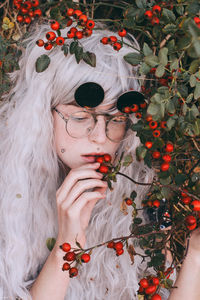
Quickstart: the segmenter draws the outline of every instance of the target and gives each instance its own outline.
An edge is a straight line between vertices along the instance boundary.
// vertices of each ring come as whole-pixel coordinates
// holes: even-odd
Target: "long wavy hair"
[[[56,154],[54,138],[53,118],[51,109],[58,104],[67,104],[72,101],[75,89],[84,82],[94,81],[100,84],[105,92],[105,103],[113,103],[121,93],[131,89],[140,90],[140,85],[137,79],[137,67],[133,67],[124,61],[123,56],[129,52],[137,51],[125,45],[119,52],[113,50],[111,46],[100,44],[102,36],[109,36],[115,34],[104,27],[94,31],[91,37],[82,39],[81,42],[85,50],[96,53],[97,63],[95,69],[82,61],[77,65],[73,54],[66,57],[58,46],[48,52],[34,43],[40,38],[44,38],[49,26],[45,24],[33,29],[29,37],[25,42],[26,46],[19,63],[21,69],[9,75],[13,84],[9,94],[5,95],[0,107],[0,168],[1,172],[0,189],[0,271],[0,297],[11,299],[20,297],[24,300],[32,299],[29,289],[38,275],[49,254],[46,244],[47,237],[56,237],[58,232],[56,200],[56,192],[66,176],[66,169]],[[136,294],[138,287],[138,280],[142,277],[145,267],[141,263],[140,257],[136,256],[132,266],[128,253],[124,253],[121,257],[117,257],[112,250],[102,247],[93,250],[91,262],[79,268],[79,276],[70,281],[65,300],[90,299],[136,299]],[[123,194],[129,195],[133,189],[137,192],[137,203],[138,207],[147,190],[144,186],[134,185],[125,178],[118,176],[113,191],[107,191],[106,201],[98,201],[93,211],[87,231],[87,242],[86,247],[130,233],[131,209],[126,216],[120,209]],[[143,162],[137,162],[135,154],[135,149],[140,143],[134,132],[119,148],[118,156],[124,151],[133,155],[134,161],[129,167],[122,167],[121,172],[126,174],[141,182],[151,182],[155,173],[146,167]],[[45,53],[52,59],[49,66],[43,73],[37,73],[35,69],[36,58]],[[124,40],[139,50],[139,45],[133,37],[130,36]],[[62,30],[62,36],[66,36],[66,30]]]

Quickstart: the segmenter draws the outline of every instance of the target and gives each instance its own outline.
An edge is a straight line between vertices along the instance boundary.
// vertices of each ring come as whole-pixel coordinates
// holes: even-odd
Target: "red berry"
[[[148,103],[144,102],[140,104],[141,109],[142,108],[146,108],[147,104]]]
[[[147,279],[146,278],[142,278],[139,283],[141,287],[145,288],[145,289],[149,287],[149,284]]]
[[[84,36],[88,37],[91,36],[93,31],[91,30],[93,29],[85,28],[84,31]]]
[[[155,137],[159,137],[160,135],[160,130],[154,130],[153,133],[154,138]]]
[[[76,37],[75,36],[75,33],[70,31],[68,31],[67,36],[69,39],[72,38]]]
[[[90,261],[90,255],[86,253],[85,253],[81,255],[81,261],[85,263],[86,263]]]
[[[113,45],[114,50],[119,51],[122,47],[121,43],[117,42],[116,41]]]
[[[116,242],[114,246],[115,250],[117,251],[123,249],[123,243],[119,241],[120,242]]]
[[[123,251],[125,250],[121,249],[116,251],[116,255],[119,256],[123,254],[125,252]]]
[[[32,7],[37,7],[39,5],[39,1],[37,0],[32,0]]]
[[[115,36],[109,36],[108,41],[112,43],[118,42],[117,41],[117,37]]]
[[[69,276],[70,278],[74,277],[78,275],[78,269],[76,267],[72,267],[69,271]]]
[[[29,17],[33,18],[34,16],[34,11],[30,10],[28,13]]]
[[[74,13],[74,9],[73,8],[69,8],[67,11],[67,15],[70,16],[72,16]]]
[[[72,22],[73,22],[72,19],[69,19],[67,22],[66,26],[68,27],[71,26]]]
[[[137,112],[135,115],[136,118],[139,119],[143,116],[142,115],[140,112]]]
[[[22,23],[24,19],[23,16],[19,15],[17,17],[17,21],[20,23]]]
[[[29,1],[25,1],[23,4],[26,9],[30,10],[31,6],[32,8],[32,3]]]
[[[108,37],[104,37],[101,39],[101,43],[105,45],[108,44]]]
[[[105,162],[110,162],[112,158],[111,155],[107,154],[103,154],[105,155],[103,157]]]
[[[152,11],[158,13],[162,12],[161,11],[161,7],[159,5],[155,5],[152,7]]]
[[[63,45],[65,40],[64,39],[63,37],[57,37],[56,40],[56,44],[59,45]]]
[[[183,191],[181,193],[182,197],[186,197],[188,195],[184,192],[189,192],[185,189],[183,189]]]
[[[28,13],[28,9],[24,7],[23,6],[20,10],[22,14],[27,14]]]
[[[86,27],[90,29],[94,28],[95,24],[96,23],[92,20],[88,20],[86,24]]]
[[[75,33],[75,37],[79,39],[82,39],[83,38],[83,34],[82,31],[78,31]]]
[[[158,294],[154,294],[151,298],[150,300],[162,300],[161,296]]]
[[[109,169],[106,165],[105,165],[101,165],[98,170],[99,172],[107,174],[105,173],[108,173]]]
[[[126,35],[127,33],[125,29],[122,29],[118,31],[118,35],[121,37],[127,36]]]
[[[42,14],[42,13],[41,9],[36,9],[34,12],[34,16],[36,17],[40,17]],[[52,27],[52,29],[53,29],[53,28]]]
[[[154,277],[153,276],[152,281],[154,285],[159,285],[160,282],[158,277]]]
[[[156,285],[148,285],[150,286],[145,289],[145,292],[148,296],[148,294],[152,294],[156,291],[157,287]]]
[[[60,26],[59,22],[56,21],[52,21],[51,23],[51,27],[53,30],[57,30],[61,27]]]
[[[186,221],[187,225],[192,225],[196,223],[196,218],[194,216],[190,215],[185,218],[185,223]]]
[[[173,144],[169,143],[167,143],[166,146],[165,151],[168,152],[173,152],[174,148]]]
[[[167,126],[166,125],[166,121],[161,121],[160,125],[162,129],[163,128],[166,128]]]
[[[20,10],[21,6],[19,3],[15,3],[14,6],[17,10]]]
[[[200,18],[196,16],[195,18],[194,16],[194,20],[196,24],[199,24],[200,22]]]
[[[53,46],[50,42],[46,43],[44,45],[45,50],[51,50]]]
[[[79,21],[83,21],[82,22],[86,23],[88,19],[86,15],[83,14],[79,17]]]
[[[192,199],[191,197],[187,196],[185,197],[184,197],[181,199],[183,203],[187,205],[190,204],[190,203]]]
[[[51,40],[51,41],[55,39],[56,35],[55,32],[49,31],[51,32],[47,32],[46,36],[47,40]]]
[[[73,252],[67,252],[63,258],[65,260],[70,261],[74,261],[76,257],[76,254]]]
[[[154,206],[158,208],[160,205],[160,201],[158,200],[154,200],[153,202],[153,206]]]
[[[139,108],[140,107],[136,104],[133,104],[131,108],[132,113],[133,112],[137,112]]]
[[[104,161],[104,160],[103,156],[99,157],[98,157],[94,160],[97,162],[101,163],[101,165]]]
[[[155,151],[152,153],[152,157],[156,159],[159,159],[161,155],[159,151]]]
[[[147,10],[145,13],[145,16],[150,19],[153,17],[153,14],[151,10]]]
[[[149,116],[146,116],[146,121],[149,122],[152,120],[152,116],[151,115],[147,115]]]
[[[162,159],[166,162],[170,162],[171,160],[171,156],[167,154],[166,154],[162,156]]]
[[[197,224],[196,222],[195,224],[191,225],[187,225],[187,228],[190,230],[194,230],[196,228]]]
[[[123,108],[123,112],[128,114],[129,113],[131,112],[131,108],[127,106]]]
[[[146,148],[150,149],[151,147],[152,149],[153,143],[151,141],[147,141],[145,144]]]
[[[65,252],[69,252],[71,249],[71,245],[68,243],[64,243],[59,247]]]
[[[168,170],[170,166],[169,163],[165,162],[161,165],[161,170],[163,171],[167,171]]]
[[[63,264],[62,270],[65,271],[69,270],[70,268],[69,262],[68,264],[67,262]]]
[[[153,17],[151,21],[151,24],[154,25],[161,23],[160,22],[159,18],[157,17]]]
[[[115,244],[115,242],[111,241],[112,242],[108,242],[107,247],[108,248],[114,248]]]
[[[74,10],[73,16],[76,18],[78,18],[82,15],[82,11],[78,10]]]
[[[152,130],[153,129],[157,128],[158,124],[156,121],[151,121],[149,122],[149,126]]]
[[[128,206],[132,205],[133,202],[132,199],[128,198],[126,198],[125,201]]]
[[[24,23],[29,24],[31,23],[31,18],[28,16],[27,15],[24,19]]]
[[[70,30],[71,32],[76,33],[78,31],[76,27],[71,27]]]
[[[195,211],[200,211],[200,201],[198,200],[194,200],[191,202],[192,210]]]

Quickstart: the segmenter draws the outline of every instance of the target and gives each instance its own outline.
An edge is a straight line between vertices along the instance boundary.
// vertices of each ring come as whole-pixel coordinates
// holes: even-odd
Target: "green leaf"
[[[181,16],[185,15],[184,14],[184,6],[182,5],[178,6],[175,6],[176,12]]]
[[[175,46],[175,40],[173,39],[169,41],[166,46],[168,48],[168,52],[169,54],[173,52],[174,52]]]
[[[170,184],[172,180],[170,176],[169,176],[165,178],[160,178],[160,182],[162,185],[166,185]]]
[[[140,160],[144,159],[145,156],[147,152],[147,149],[142,145],[143,146],[138,146],[136,149],[136,156],[139,161],[142,161]]]
[[[167,120],[167,124],[166,122],[168,129],[170,129],[171,131],[172,126],[173,128],[176,122],[176,120],[172,118],[170,118]]]
[[[141,61],[142,61],[143,57],[141,54],[137,53],[129,53],[124,56],[124,60],[128,63],[134,66],[138,65]]]
[[[160,50],[158,54],[159,62],[164,66],[166,66],[168,62],[168,56],[167,58],[168,50],[166,47],[164,47],[161,49]]]
[[[179,64],[178,59],[174,59],[171,63],[170,66],[170,70],[174,70],[175,69],[176,70],[179,66]]]
[[[46,245],[50,252],[51,251],[52,251],[53,248],[56,242],[56,239],[54,238],[48,238],[46,241]]]
[[[152,103],[150,103],[149,107],[148,105],[147,113],[153,116],[157,114],[159,111],[159,105]]]
[[[130,197],[133,201],[135,199],[137,195],[136,191],[133,190],[131,193]]]
[[[200,82],[197,82],[196,85],[194,92],[194,99],[198,99],[200,96]]]
[[[160,64],[156,69],[155,75],[157,76],[155,77],[159,77],[159,78],[163,76],[165,72],[165,68],[164,65]]]
[[[182,185],[185,181],[187,178],[188,177],[184,174],[177,174],[175,177],[175,183],[178,185]]]
[[[144,42],[143,49],[144,56],[147,56],[153,54],[153,53],[152,49],[148,46],[148,44]]]
[[[48,67],[50,63],[50,59],[48,55],[44,54],[42,55],[38,58],[37,58],[35,66],[36,67],[36,71],[39,73],[45,71]]]
[[[95,54],[88,51],[86,52],[84,52],[83,55],[83,60],[88,64],[93,67],[96,67],[96,56]]]
[[[148,262],[148,266],[151,267],[151,266],[155,267],[159,267],[159,266],[163,265],[163,264],[165,260],[165,255],[161,253],[159,254],[158,254],[152,257],[150,262]]]
[[[162,19],[165,23],[169,24],[167,23],[171,23],[175,22],[176,18],[175,14],[170,10],[165,8],[163,8],[162,13]]]
[[[197,119],[194,124],[193,127],[194,132],[196,136],[199,136],[200,134],[200,119]]]
[[[140,218],[134,218],[133,221],[133,223],[138,225],[142,223],[142,219]]]
[[[65,56],[69,55],[68,54],[69,48],[68,50],[68,45],[67,44],[63,44],[63,47],[62,45],[61,49],[64,53]]]
[[[141,65],[139,70],[140,74],[144,74],[145,75],[149,73],[151,69],[151,67],[144,62],[141,64]]]
[[[153,55],[149,55],[145,57],[144,60],[148,66],[149,65],[151,67],[155,67],[159,64],[159,60],[157,56]]]
[[[169,34],[174,33],[177,31],[177,28],[175,24],[168,24],[165,26],[164,27],[162,30],[165,34]]]
[[[79,64],[79,63],[83,57],[83,48],[79,46],[77,47],[76,48],[75,53],[75,57],[78,64]]]
[[[147,3],[147,1],[145,0],[136,0],[135,2],[139,9],[140,8],[144,8],[145,10]]]
[[[73,41],[73,43],[72,41],[69,48],[70,54],[74,54],[76,50],[76,49],[78,46],[78,42],[77,41]]]
[[[190,78],[190,85],[191,87],[195,87],[197,81],[195,75],[191,75]]]
[[[192,40],[192,37],[188,35],[183,36],[182,38],[178,39],[177,45],[177,49],[179,50],[183,50],[188,48],[191,44]]]
[[[124,157],[123,166],[127,166],[126,167],[130,165],[133,161],[133,158],[131,154],[129,154]]]
[[[196,59],[192,61],[189,68],[189,72],[193,74],[198,71],[198,70],[200,66],[200,59]]]
[[[150,152],[148,152],[150,151],[146,152],[146,154],[144,158],[144,161],[146,165],[150,168],[152,167],[152,158]]]

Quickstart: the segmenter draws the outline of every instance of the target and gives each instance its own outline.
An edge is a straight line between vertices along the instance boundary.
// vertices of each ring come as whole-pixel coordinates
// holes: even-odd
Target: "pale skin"
[[[65,179],[59,188],[56,193],[56,197],[58,221],[58,234],[55,245],[30,291],[33,300],[63,300],[65,296],[70,279],[68,273],[62,271],[63,259],[64,252],[58,247],[65,242],[70,243],[72,247],[76,247],[76,240],[84,247],[86,240],[85,231],[88,225],[92,211],[97,201],[104,201],[106,195],[107,183],[102,180],[103,175],[97,172],[100,163],[87,163],[80,155],[91,153],[110,153],[113,162],[115,158],[115,153],[119,147],[120,143],[112,142],[107,138],[106,133],[105,119],[103,115],[97,116],[97,121],[95,127],[89,136],[79,139],[72,138],[66,131],[64,122],[55,111],[53,111],[54,125],[54,134],[57,154],[66,166],[68,173]],[[57,105],[57,109],[65,115],[81,109],[72,105]],[[101,104],[95,109],[96,112],[101,111],[106,111],[114,105]],[[65,149],[65,152],[61,153],[61,149]],[[94,189],[91,191],[85,191],[89,189]]]

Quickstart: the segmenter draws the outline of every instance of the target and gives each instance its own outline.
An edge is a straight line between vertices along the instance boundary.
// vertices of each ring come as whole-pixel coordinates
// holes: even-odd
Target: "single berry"
[[[36,7],[39,6],[39,1],[37,0],[32,0],[32,7]]]
[[[47,40],[49,40],[53,41],[54,40],[56,36],[55,32],[49,31],[51,32],[47,32],[46,36]]]
[[[105,165],[101,165],[98,170],[99,172],[107,174],[105,173],[108,173],[109,169],[106,165]]]
[[[86,263],[90,261],[90,255],[86,253],[85,253],[81,255],[81,261],[84,263]]]
[[[167,128],[166,121],[161,121],[160,126],[162,128],[166,128],[166,126]]]
[[[101,165],[104,161],[104,157],[102,156],[98,157],[96,157],[95,161],[101,163]]]
[[[146,289],[149,285],[148,280],[146,278],[142,278],[139,283],[141,287],[142,287]]]
[[[196,228],[197,224],[197,223],[192,224],[194,225],[187,225],[187,228],[190,230],[194,230]]]
[[[29,1],[25,1],[23,4],[26,9],[30,10],[32,6],[32,3]]]
[[[195,18],[194,16],[194,20],[196,24],[200,24],[200,18],[196,16]]]
[[[147,141],[145,144],[146,148],[150,149],[151,147],[152,149],[153,143],[151,141]]]
[[[116,255],[119,256],[123,254],[125,252],[123,251],[125,250],[121,249],[116,251]]]
[[[67,15],[70,16],[72,16],[74,13],[74,9],[73,8],[69,8],[67,11]]]
[[[43,14],[42,13],[41,9],[38,9],[34,10],[34,15],[35,17],[39,17]],[[53,28],[52,27],[52,29],[53,29]]]
[[[46,50],[51,50],[53,46],[50,42],[48,42],[44,44],[45,51]]]
[[[82,31],[78,31],[75,33],[75,37],[79,39],[82,39],[83,38],[83,34]]]
[[[64,243],[59,247],[65,252],[69,252],[71,249],[71,245],[68,243]]]
[[[161,155],[159,151],[155,151],[152,153],[152,157],[155,159],[159,159]]]
[[[78,275],[78,269],[76,267],[72,267],[69,271],[69,274],[70,278],[74,277]]]
[[[76,33],[78,31],[76,27],[71,27],[70,30],[71,32]]]
[[[167,143],[166,146],[165,151],[168,152],[173,152],[174,148],[173,144],[169,143]]]
[[[18,15],[17,17],[17,21],[20,23],[22,23],[24,19],[22,15]]]
[[[152,204],[153,204],[153,206],[158,208],[160,205],[160,201],[158,200],[154,200]]]
[[[63,45],[65,40],[64,39],[63,37],[57,37],[56,40],[56,44],[59,45]]]
[[[55,21],[52,21],[51,24],[51,29],[56,30],[57,30],[61,27],[60,26],[59,22]]]
[[[170,162],[171,160],[171,156],[167,154],[166,154],[162,156],[162,159],[166,162]]]
[[[139,106],[137,104],[133,104],[131,108],[132,113],[133,112],[137,112],[139,110]]]
[[[152,11],[156,13],[160,13],[161,11],[161,7],[159,5],[155,5],[152,7]]]
[[[88,19],[86,15],[82,14],[79,18],[79,21],[86,23]]]
[[[110,241],[109,243],[108,241],[107,248],[114,248],[115,244],[115,242],[114,241]]]
[[[152,130],[153,129],[157,128],[158,124],[156,121],[151,121],[149,122],[149,126]]]
[[[145,290],[145,292],[147,295],[152,294],[156,291],[157,287],[156,285],[149,285]]]
[[[140,112],[137,112],[135,115],[136,118],[139,119],[143,116],[142,115]]]
[[[161,22],[160,21],[158,17],[153,17],[151,21],[151,24],[153,25],[157,25]]]
[[[194,216],[190,215],[185,218],[185,223],[186,221],[187,225],[192,225],[196,223],[196,218]]]
[[[114,50],[119,51],[122,47],[121,43],[117,42],[116,41],[113,45]]]
[[[144,102],[140,104],[140,108],[146,108],[147,104],[148,103]]]
[[[123,249],[123,243],[119,241],[120,242],[116,242],[114,246],[115,250],[117,251]]]
[[[198,200],[194,200],[191,202],[192,210],[195,211],[200,211],[200,201]]]
[[[76,257],[76,254],[73,252],[67,252],[63,258],[65,260],[70,261],[74,261]]]
[[[118,42],[117,41],[117,37],[115,36],[109,36],[108,41],[112,43]]]
[[[69,38],[74,38],[75,37],[75,33],[70,31],[68,31],[67,36]]]
[[[108,37],[104,37],[101,39],[101,43],[105,45],[108,44]]]
[[[20,7],[22,8],[20,10],[22,14],[27,14],[28,13],[28,9],[24,7]]]
[[[34,10],[33,12],[32,10],[28,12],[29,17],[33,18],[34,16]]]
[[[169,163],[165,162],[163,164],[162,162],[161,169],[163,171],[167,171],[168,170],[170,166]]]
[[[147,115],[146,117],[146,121],[149,122],[152,120],[152,116],[151,115]]]
[[[158,137],[160,136],[160,130],[154,130],[153,132],[153,136],[157,138]]]
[[[132,205],[133,202],[132,199],[128,198],[126,198],[125,201],[128,206]]]
[[[125,29],[122,29],[118,31],[118,35],[121,37],[125,37],[127,33]]]
[[[71,26],[72,22],[73,22],[72,19],[69,19],[67,22],[66,26],[68,27]]]
[[[82,11],[78,10],[74,10],[73,16],[76,18],[78,18],[82,15]]]
[[[154,285],[159,285],[160,282],[158,277],[154,277],[153,276],[152,281]]]
[[[68,264],[67,262],[63,264],[62,270],[65,271],[69,270],[70,268],[69,262]]]
[[[112,158],[111,155],[107,154],[103,154],[105,155],[103,157],[105,162],[110,162]]]
[[[129,113],[131,112],[131,108],[127,106],[123,108],[123,112],[128,114]]]
[[[184,197],[181,199],[183,203],[187,205],[190,204],[191,200],[192,202],[192,198],[188,196]]]
[[[86,27],[90,29],[93,29],[95,25],[95,22],[92,20],[88,20],[86,24]]]
[[[152,19],[153,15],[152,11],[151,10],[147,10],[144,15],[149,19]]]
[[[161,296],[158,294],[154,294],[151,298],[150,300],[162,300]]]
[[[24,19],[24,23],[29,24],[31,23],[31,18],[28,16],[27,15]]]
[[[93,31],[91,30],[93,29],[85,28],[83,32],[84,32],[84,36],[88,37],[92,35]]]
[[[184,192],[189,192],[185,189],[183,189],[182,193],[181,191],[181,196],[184,197],[188,196],[186,195],[188,194]]]

